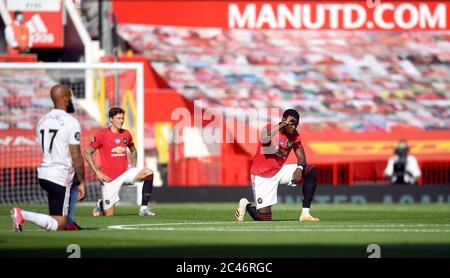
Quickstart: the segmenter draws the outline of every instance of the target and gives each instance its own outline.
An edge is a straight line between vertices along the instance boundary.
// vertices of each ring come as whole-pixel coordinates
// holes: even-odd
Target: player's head
[[[409,151],[409,147],[406,141],[404,140],[400,140],[402,141],[399,141],[395,149],[395,154],[396,154],[401,157],[405,157],[407,156]]]
[[[54,104],[54,108],[56,109],[60,109],[64,110],[69,113],[73,113],[75,110],[73,105],[72,98],[73,93],[71,89],[67,86],[62,84],[57,84],[52,87],[50,91],[51,98]]]
[[[111,126],[112,126],[117,129],[121,129],[123,125],[124,121],[125,112],[122,108],[116,107],[114,107],[109,110],[109,119]]]
[[[299,123],[299,114],[296,110],[292,109],[288,109],[284,111],[282,118],[283,121],[287,123],[287,125],[282,129],[287,133],[292,133],[296,130]]]
[[[16,22],[17,20],[18,24],[20,24],[24,21],[24,17],[23,12],[19,11],[15,11],[14,14],[14,18]]]

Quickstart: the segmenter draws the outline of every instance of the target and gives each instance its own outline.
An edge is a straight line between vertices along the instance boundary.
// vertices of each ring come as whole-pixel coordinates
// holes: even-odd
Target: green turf
[[[81,248],[81,257],[174,257],[191,258],[202,257],[221,258],[232,257],[236,258],[323,257],[357,257],[364,258],[370,254],[365,250],[369,244],[378,244],[381,249],[381,257],[450,257],[450,204],[412,205],[349,205],[345,204],[331,205],[314,205],[312,211],[314,216],[322,218],[320,223],[305,223],[297,221],[299,214],[299,206],[279,204],[273,207],[273,222],[253,222],[247,215],[244,223],[235,223],[234,216],[235,204],[227,203],[214,204],[208,203],[156,204],[152,207],[158,216],[150,218],[137,216],[137,206],[118,206],[116,217],[90,217],[91,206],[81,206],[77,207],[77,222],[86,230],[71,232],[47,232],[30,223],[26,223],[23,233],[12,233],[10,226],[9,206],[0,206],[0,257],[67,257],[66,247],[70,244],[78,244]],[[24,205],[23,209],[46,213],[46,206],[38,206]],[[131,230],[112,229],[108,226],[118,225]]]

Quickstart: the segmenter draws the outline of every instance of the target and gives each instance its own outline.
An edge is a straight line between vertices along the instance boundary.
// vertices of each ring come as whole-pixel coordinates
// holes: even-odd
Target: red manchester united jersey
[[[268,178],[268,177],[272,177],[281,169],[288,157],[293,147],[295,151],[301,144],[300,134],[296,131],[292,134],[283,134],[282,132],[278,132],[274,137],[272,137],[270,146],[264,146],[260,140],[250,171],[251,175],[255,175]],[[266,128],[269,130],[273,127],[270,123]]]
[[[109,128],[105,128],[98,131],[92,139],[90,146],[95,149],[99,149],[102,168],[102,172],[113,180],[125,172],[128,168],[127,147],[131,147],[133,143],[132,137],[128,130],[122,129],[117,134],[112,132]]]

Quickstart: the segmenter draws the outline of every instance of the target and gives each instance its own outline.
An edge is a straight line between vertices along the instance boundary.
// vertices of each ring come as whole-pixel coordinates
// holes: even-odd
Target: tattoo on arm
[[[133,146],[130,150],[131,167],[136,167],[137,163],[137,151],[135,147]]]
[[[88,163],[92,170],[96,173],[98,172],[98,168],[96,166],[94,160],[93,162],[92,154],[97,150],[89,146],[86,150],[85,153],[85,159]]]

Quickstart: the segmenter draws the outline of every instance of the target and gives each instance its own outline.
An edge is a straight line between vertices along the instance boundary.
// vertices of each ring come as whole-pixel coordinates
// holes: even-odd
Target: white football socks
[[[149,206],[141,206],[140,209],[141,211],[149,208],[147,207]]]
[[[307,208],[303,207],[302,210],[301,214],[309,214],[309,208]]]
[[[48,231],[57,231],[58,227],[58,221],[56,220],[52,217],[48,215],[21,210],[24,220],[29,221],[43,228]]]

